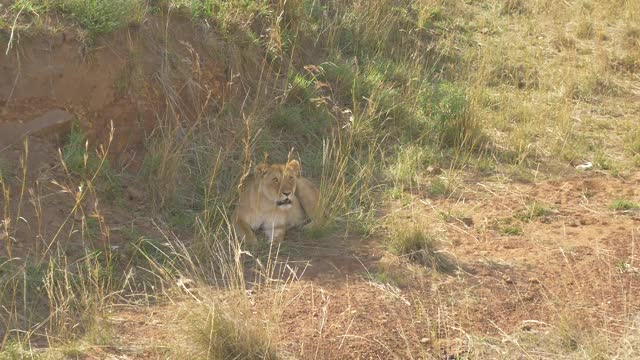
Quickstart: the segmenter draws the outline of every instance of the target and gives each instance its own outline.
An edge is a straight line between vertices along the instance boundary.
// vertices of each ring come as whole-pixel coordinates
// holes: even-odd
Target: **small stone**
[[[466,227],[471,228],[469,227],[473,227],[474,223],[473,219],[470,217],[465,217],[460,219]]]
[[[430,343],[430,339],[426,337],[423,338],[419,341],[423,344],[425,344]]]
[[[589,170],[593,168],[593,164],[590,162],[586,162],[586,163],[578,165],[574,168],[579,171],[584,171]]]

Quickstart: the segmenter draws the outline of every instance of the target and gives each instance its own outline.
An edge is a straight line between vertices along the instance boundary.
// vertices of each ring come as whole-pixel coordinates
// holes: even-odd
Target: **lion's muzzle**
[[[285,200],[280,200],[276,202],[277,206],[277,207],[282,208],[287,208],[291,207],[292,203],[292,201],[288,198],[283,199]]]

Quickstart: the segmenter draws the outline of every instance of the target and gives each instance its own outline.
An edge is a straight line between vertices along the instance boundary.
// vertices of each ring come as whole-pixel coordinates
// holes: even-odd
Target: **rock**
[[[25,136],[56,137],[63,133],[67,132],[74,117],[73,114],[63,110],[57,109],[49,111],[42,115],[32,120],[25,123],[15,122],[0,126],[0,150],[7,148],[21,141]]]
[[[594,165],[590,162],[586,162],[586,163],[578,165],[575,168],[580,171],[585,171],[591,169],[593,166]]]

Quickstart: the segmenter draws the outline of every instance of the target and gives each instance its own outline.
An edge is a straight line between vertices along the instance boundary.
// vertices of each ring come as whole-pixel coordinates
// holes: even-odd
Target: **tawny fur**
[[[310,181],[300,176],[300,163],[296,160],[292,160],[285,164],[259,165],[252,177],[245,183],[233,216],[234,227],[238,238],[245,241],[247,245],[252,246],[256,245],[257,241],[254,231],[261,229],[271,242],[278,243],[283,240],[287,229],[302,225],[309,220],[316,221],[320,215],[319,203],[319,189]]]

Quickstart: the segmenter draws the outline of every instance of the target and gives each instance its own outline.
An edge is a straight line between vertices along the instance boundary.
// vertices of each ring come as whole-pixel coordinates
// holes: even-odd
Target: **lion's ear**
[[[262,164],[258,164],[255,168],[255,173],[261,176],[263,176],[268,170],[269,169],[269,165],[266,163],[260,163]]]
[[[287,164],[287,168],[291,170],[298,176],[300,175],[300,163],[296,160],[295,159],[290,161]]]

